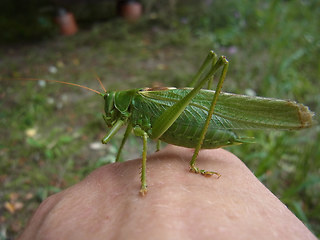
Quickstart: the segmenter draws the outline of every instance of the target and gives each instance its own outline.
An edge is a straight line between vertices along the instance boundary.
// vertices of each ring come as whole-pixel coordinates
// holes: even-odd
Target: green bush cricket
[[[251,138],[239,137],[236,131],[248,129],[265,129],[296,130],[313,126],[313,114],[306,106],[292,101],[226,93],[220,92],[225,79],[229,63],[224,56],[219,57],[211,50],[202,65],[190,84],[193,88],[143,88],[120,91],[106,91],[99,79],[100,84],[104,90],[104,93],[76,84],[53,80],[46,80],[78,86],[92,91],[102,96],[105,101],[105,112],[103,116],[107,126],[111,128],[102,140],[102,144],[107,144],[123,125],[128,125],[117,154],[116,161],[119,161],[120,155],[124,145],[130,133],[143,138],[143,146],[140,194],[144,196],[147,192],[146,172],[147,148],[147,138],[158,140],[157,150],[159,150],[160,140],[171,144],[196,149],[190,162],[190,171],[207,176],[215,175],[220,176],[217,172],[203,170],[196,167],[195,163],[200,149],[210,149],[250,142]],[[222,67],[221,74],[215,91],[210,90],[213,76]],[[208,82],[208,90],[201,89]]]

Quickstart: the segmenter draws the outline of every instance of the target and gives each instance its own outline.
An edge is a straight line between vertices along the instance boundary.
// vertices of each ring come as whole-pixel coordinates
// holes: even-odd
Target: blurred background
[[[226,0],[222,1],[206,0],[117,1],[113,0],[1,0],[0,5],[0,172],[0,239],[12,239],[19,235],[34,211],[45,198],[78,182],[99,166],[113,162],[124,132],[117,134],[108,145],[101,145],[100,140],[106,133],[106,127],[102,118],[103,108],[103,98],[89,91],[66,85],[45,82],[40,79],[52,79],[80,84],[102,91],[96,79],[97,74],[107,89],[118,90],[156,86],[185,87],[196,72],[209,50],[213,49],[220,55],[226,55],[230,63],[228,75],[223,88],[225,92],[291,99],[303,103],[316,113],[320,112],[319,76],[320,72],[320,2],[316,0]],[[305,225],[319,237],[320,233],[320,167],[320,129],[317,125],[312,128],[295,132],[273,131],[246,132],[247,136],[255,137],[256,144],[247,144],[226,148],[238,156],[270,190],[284,202]],[[141,139],[131,136],[121,158],[127,160],[141,156]],[[36,78],[40,81],[17,81],[21,77]],[[155,150],[154,143],[150,140],[150,153]],[[320,121],[317,113],[315,119]]]

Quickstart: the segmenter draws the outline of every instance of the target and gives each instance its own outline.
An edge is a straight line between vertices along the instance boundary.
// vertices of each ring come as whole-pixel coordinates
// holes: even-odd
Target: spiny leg
[[[147,151],[147,141],[148,137],[147,133],[138,126],[136,127],[134,127],[134,134],[137,136],[141,136],[143,139],[143,150],[142,159],[141,178],[141,185],[140,194],[143,196],[145,196],[147,192],[146,173],[146,169]]]
[[[127,127],[123,138],[120,146],[118,150],[116,158],[116,162],[118,162],[120,158],[121,153],[124,145],[128,137],[131,132],[133,127],[131,127],[133,126],[129,123]]]
[[[212,51],[210,51],[196,74],[193,78],[189,85],[188,86],[193,88],[198,81],[206,68],[211,61],[213,66],[214,65],[215,65],[217,61],[218,58],[216,54]]]
[[[192,100],[199,92],[204,85],[206,83],[207,83],[212,76],[223,64],[222,57],[220,57],[218,61],[212,66],[204,78],[185,96],[179,101],[177,102],[165,111],[157,118],[153,124],[152,133],[152,137],[155,139],[159,139],[176,120],[181,114],[189,104]],[[214,52],[211,52],[213,56],[216,56]]]
[[[206,58],[196,74],[193,78],[190,84],[189,85],[190,87],[194,87],[194,86],[199,80],[201,76],[204,72],[206,68],[209,64],[211,61],[211,65],[213,68],[216,64],[218,60],[218,57],[216,53],[211,50],[208,54]],[[213,73],[212,75],[208,81],[208,85],[207,89],[211,89],[214,75]]]
[[[195,152],[190,163],[190,167],[193,172],[197,173],[201,173],[205,175],[209,175],[218,174],[218,173],[201,170],[195,167],[195,162],[198,154],[201,147],[211,119],[218,96],[221,90],[222,86],[227,70],[228,62],[225,57],[221,57],[216,61],[216,54],[211,51],[197,75],[201,75],[203,71],[201,69],[206,67],[212,59],[213,63],[210,69],[204,78],[200,81],[197,84],[190,92],[179,101],[174,104],[160,115],[153,124],[152,133],[152,138],[159,139],[162,135],[172,125],[185,109],[196,95],[198,94],[201,89],[210,79],[219,68],[223,66],[223,70],[218,84],[216,90],[208,115],[207,120],[203,129],[198,143],[195,149]],[[199,77],[195,77],[196,80]]]
[[[208,84],[207,89],[211,90],[212,86],[212,83],[214,78],[214,74],[213,73],[208,82]],[[218,58],[216,57],[215,57],[212,62],[212,67],[214,67],[214,66],[217,62]]]
[[[143,139],[143,152],[142,161],[141,178],[141,186],[140,193],[143,197],[147,192],[147,188],[146,175],[146,169],[147,151],[147,143],[148,135],[145,133],[144,132]]]
[[[114,135],[120,130],[121,126],[125,124],[125,121],[120,119],[112,126],[112,127],[108,132],[106,136],[101,140],[103,144],[107,144]]]
[[[201,170],[195,166],[195,162],[202,145],[204,139],[207,132],[208,127],[210,123],[210,121],[214,112],[218,97],[221,91],[222,86],[225,79],[228,68],[228,63],[227,58],[223,57],[218,60],[224,61],[223,62],[223,69],[218,83],[216,89],[208,114],[206,121],[201,133],[199,141],[196,147],[192,158],[190,162],[190,171],[197,173],[200,173],[206,176],[210,176],[214,174],[219,176],[220,178],[220,174],[216,172],[211,171]]]
[[[205,69],[209,64],[211,62],[212,69],[215,66],[218,60],[218,57],[216,53],[211,50],[207,56],[203,63],[194,77],[189,85],[190,87],[194,87],[194,86],[199,80],[202,74],[204,73]],[[208,81],[208,85],[207,89],[211,89],[214,75],[213,73],[212,75]]]

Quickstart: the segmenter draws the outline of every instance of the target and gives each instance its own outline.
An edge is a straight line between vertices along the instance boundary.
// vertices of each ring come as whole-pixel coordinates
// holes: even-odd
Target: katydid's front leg
[[[118,150],[116,158],[116,162],[118,162],[120,158],[121,153],[124,145],[128,137],[131,132],[133,127],[132,126],[129,122],[128,125],[126,129],[125,133],[120,146]]]
[[[204,139],[207,132],[208,127],[210,123],[210,121],[214,112],[218,97],[221,91],[223,83],[225,79],[229,64],[226,58],[223,58],[223,64],[224,64],[222,72],[218,83],[216,89],[208,114],[206,121],[201,133],[199,141],[196,147],[192,158],[190,162],[190,171],[197,173],[200,173],[206,176],[210,176],[214,174],[219,176],[220,178],[220,174],[216,172],[211,171],[201,170],[195,166],[195,162],[202,145]]]
[[[140,194],[144,197],[147,192],[146,173],[146,169],[147,151],[147,144],[148,134],[138,126],[137,126],[135,127],[134,128],[134,134],[143,138],[143,150],[142,159],[141,178],[141,185]]]
[[[125,123],[125,121],[120,119],[112,126],[112,127],[108,132],[106,136],[101,140],[103,144],[107,144],[110,140],[120,129]],[[105,120],[105,117],[104,118]]]

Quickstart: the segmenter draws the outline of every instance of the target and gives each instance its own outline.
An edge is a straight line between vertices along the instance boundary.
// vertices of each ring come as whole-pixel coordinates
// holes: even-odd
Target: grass
[[[84,178],[95,168],[113,161],[121,138],[120,133],[106,146],[101,146],[99,142],[106,132],[101,115],[103,111],[103,100],[91,92],[69,86],[40,82],[12,80],[19,77],[35,77],[41,79],[53,79],[81,84],[96,89],[100,89],[94,74],[99,75],[107,89],[126,89],[157,85],[183,87],[197,70],[199,65],[210,49],[227,56],[230,62],[229,72],[224,87],[224,91],[243,94],[251,91],[261,96],[296,100],[307,105],[316,113],[320,112],[319,84],[318,77],[320,72],[319,63],[320,43],[317,19],[320,9],[316,1],[271,1],[268,5],[257,2],[251,8],[248,1],[243,0],[236,8],[237,21],[230,20],[226,26],[217,25],[215,29],[210,15],[199,16],[198,20],[186,17],[190,8],[183,9],[170,25],[161,19],[151,21],[147,19],[131,25],[119,20],[96,25],[91,29],[70,37],[59,37],[39,43],[1,48],[0,77],[1,82],[0,97],[1,101],[0,110],[0,179],[2,186],[0,194],[0,207],[1,239],[11,239],[19,234],[40,202],[49,195],[60,191]],[[257,143],[227,148],[247,164],[259,179],[276,195],[319,237],[320,233],[320,208],[319,204],[320,186],[320,148],[320,129],[317,124],[311,129],[295,132],[249,132],[245,134],[255,137]],[[141,156],[140,139],[130,137],[122,159],[130,159]],[[318,113],[315,117],[319,122]]]

